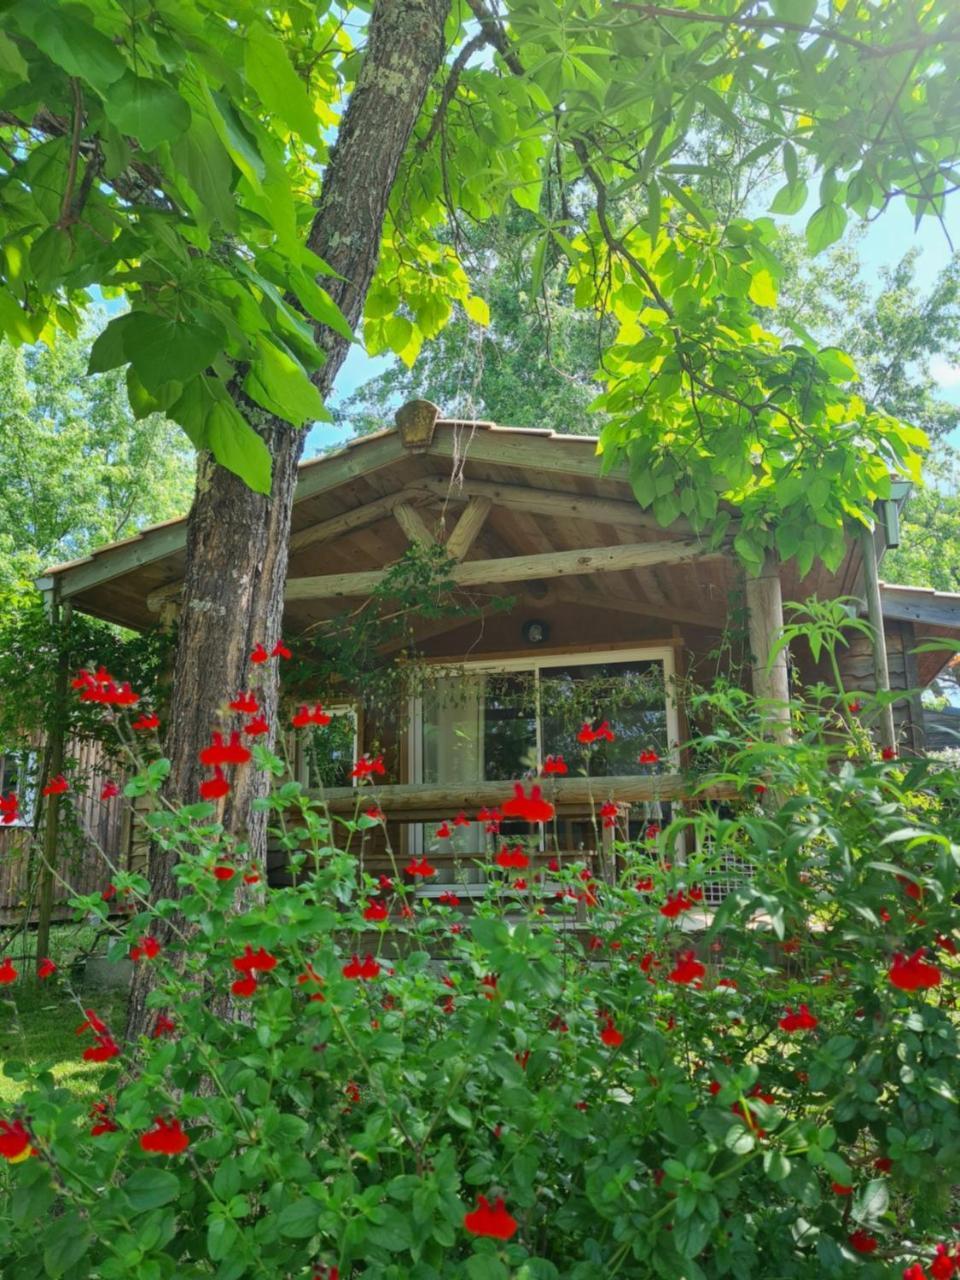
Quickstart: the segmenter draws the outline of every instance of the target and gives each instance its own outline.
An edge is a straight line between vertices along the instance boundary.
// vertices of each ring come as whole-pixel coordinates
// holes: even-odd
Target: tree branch
[[[450,102],[456,92],[461,74],[471,56],[488,42],[482,31],[477,33],[461,48],[451,67],[449,75],[443,88],[440,101],[432,119],[427,133],[418,145],[417,150],[422,153],[428,149],[443,121]]]

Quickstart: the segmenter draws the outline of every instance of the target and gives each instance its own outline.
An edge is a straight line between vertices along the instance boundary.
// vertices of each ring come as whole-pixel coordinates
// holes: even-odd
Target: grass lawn
[[[4,1104],[17,1101],[22,1091],[21,1084],[2,1073],[3,1064],[18,1061],[50,1067],[56,1081],[83,1097],[96,1098],[106,1064],[83,1061],[83,1049],[93,1042],[89,1035],[77,1036],[76,1029],[84,1020],[83,1008],[92,1007],[117,1036],[122,1032],[126,1014],[126,994],[121,992],[71,993],[70,960],[89,946],[93,937],[90,927],[69,925],[52,930],[50,952],[60,971],[53,977],[39,983],[33,978],[32,935],[27,938],[26,955],[12,954],[12,958],[21,975],[16,983],[0,988],[0,1115]]]

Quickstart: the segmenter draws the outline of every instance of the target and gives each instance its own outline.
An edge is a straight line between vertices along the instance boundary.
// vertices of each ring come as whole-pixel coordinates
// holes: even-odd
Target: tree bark
[[[252,404],[238,389],[234,392],[238,407],[266,443],[272,458],[272,487],[269,497],[255,493],[206,454],[199,457],[195,497],[188,521],[185,576],[166,747],[171,767],[166,793],[176,802],[195,802],[204,772],[197,755],[214,728],[228,728],[226,704],[238,690],[255,687],[274,736],[278,705],[278,659],[251,669],[248,656],[258,641],[271,650],[281,633],[292,504],[306,435]],[[383,224],[395,179],[427,92],[444,58],[444,26],[451,0],[378,0],[371,13],[363,66],[347,106],[325,175],[307,244],[340,275],[321,280],[352,327],[358,323],[378,259]],[[268,792],[269,778],[248,764],[230,772],[231,792],[222,803],[226,828],[249,839],[251,859],[266,863],[266,814],[252,812],[252,801]],[[328,394],[350,345],[327,327],[317,327],[315,340],[327,359],[313,379],[322,395]],[[150,873],[153,899],[178,897],[171,856],[153,852]],[[128,1019],[128,1036],[146,1030],[148,980],[144,967],[135,980]]]

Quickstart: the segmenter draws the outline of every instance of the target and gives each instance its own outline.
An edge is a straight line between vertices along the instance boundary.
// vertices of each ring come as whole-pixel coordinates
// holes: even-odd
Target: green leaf
[[[257,21],[247,31],[244,61],[245,78],[257,95],[264,109],[280,118],[307,143],[315,146],[318,141],[318,119],[311,104],[304,85],[290,61],[282,41]]]
[[[128,71],[111,89],[106,99],[104,109],[108,118],[121,132],[137,139],[145,150],[152,150],[162,143],[176,141],[190,125],[191,113],[188,104],[173,88],[155,79],[139,77]]]
[[[236,171],[232,162],[209,119],[195,113],[188,131],[174,143],[171,153],[182,188],[187,183],[194,198],[189,202],[195,217],[201,208],[208,221],[232,231],[237,225],[237,210],[232,188]]]
[[[770,212],[788,216],[798,213],[806,203],[808,192],[807,183],[801,179],[788,182],[777,191],[770,206]]]
[[[806,225],[806,237],[808,248],[815,255],[841,238],[846,226],[847,214],[844,208],[836,202],[830,202],[820,207],[812,216]]]
[[[207,316],[203,321],[174,319],[143,311],[136,311],[112,323],[122,328],[123,350],[127,360],[131,362],[145,388],[154,392],[170,380],[185,383],[205,370],[222,350],[225,342],[225,334],[218,322]]]
[[[764,268],[752,276],[749,292],[750,299],[759,306],[767,308],[772,308],[776,306],[778,297],[775,283],[769,271]]]
[[[316,1201],[302,1197],[285,1206],[277,1216],[276,1227],[281,1235],[294,1239],[307,1239],[320,1229],[321,1221],[320,1207]]]
[[[207,444],[217,461],[224,467],[240,477],[255,492],[269,494],[271,486],[271,457],[265,443],[228,399],[218,400],[207,416],[206,424]]]
[[[488,326],[490,322],[490,308],[484,299],[475,295],[471,295],[464,301],[463,306],[468,317],[481,326]]]
[[[108,36],[99,31],[90,20],[89,10],[82,10],[83,18],[66,5],[58,5],[54,21],[48,6],[25,0],[7,14],[49,58],[71,76],[88,83],[104,93],[125,73],[126,63],[119,49]]]
[[[180,1189],[180,1179],[171,1172],[155,1169],[140,1169],[130,1177],[123,1186],[124,1193],[136,1212],[146,1212],[171,1202],[178,1196]]]
[[[234,1222],[222,1217],[216,1217],[209,1224],[207,1232],[207,1252],[212,1261],[221,1261],[229,1256],[236,1246],[240,1236],[239,1230]]]
[[[817,360],[823,370],[832,378],[842,381],[856,380],[857,374],[856,366],[850,356],[840,349],[835,347],[824,347],[817,352]]]
[[[286,352],[259,334],[256,342],[258,355],[251,365],[244,383],[245,392],[271,412],[300,428],[307,422],[330,419],[320,394],[310,381],[301,365]]]
[[[15,81],[19,82],[27,79],[27,65],[15,43],[5,34],[0,31],[0,73],[5,81],[10,82]]]
[[[774,1182],[783,1181],[789,1174],[791,1170],[791,1163],[788,1157],[776,1150],[766,1151],[763,1158],[764,1171],[769,1179]]]

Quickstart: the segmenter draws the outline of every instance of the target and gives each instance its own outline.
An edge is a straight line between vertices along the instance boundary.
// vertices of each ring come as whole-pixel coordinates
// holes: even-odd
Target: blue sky
[[[942,228],[935,219],[925,217],[918,230],[914,230],[913,218],[902,201],[897,201],[870,227],[859,243],[863,277],[878,284],[881,268],[896,264],[911,247],[919,246],[921,251],[915,277],[921,291],[927,291],[952,254]],[[390,358],[369,359],[359,346],[354,346],[339,373],[331,400],[332,404],[342,403],[357,387],[389,366]],[[951,366],[944,359],[933,363],[933,370],[945,398],[960,404],[960,366]],[[308,454],[348,438],[352,433],[349,427],[318,423],[311,431],[307,450]],[[955,244],[960,248],[960,209],[955,202],[947,219],[947,228]],[[789,221],[801,228],[812,211],[812,207]],[[954,432],[952,440],[953,445],[960,445],[960,432]]]

